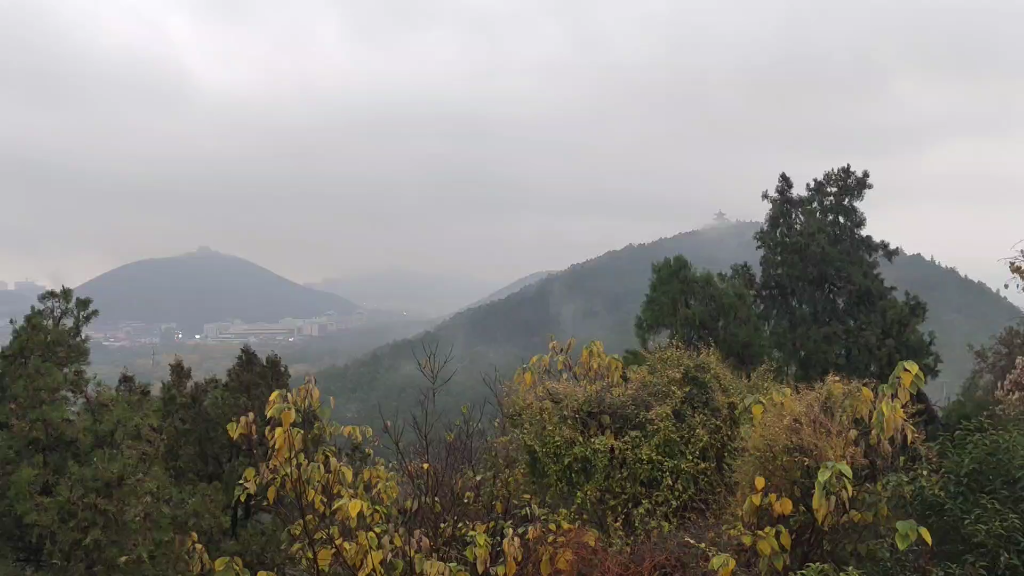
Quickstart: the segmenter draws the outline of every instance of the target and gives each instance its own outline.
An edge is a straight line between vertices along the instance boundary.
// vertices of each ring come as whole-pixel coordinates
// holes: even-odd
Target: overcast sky
[[[1008,275],[999,260],[1024,236],[1024,33],[1024,1],[724,2],[557,0],[366,1],[0,0],[0,277],[74,285],[128,260],[186,252],[202,244],[248,258],[298,281],[391,267],[449,271],[501,283],[541,269],[557,269],[615,248],[699,227],[718,209],[741,219],[761,219],[765,209],[758,196],[785,169],[799,184],[840,163],[871,170],[876,187],[865,204],[872,232],[1000,287]]]

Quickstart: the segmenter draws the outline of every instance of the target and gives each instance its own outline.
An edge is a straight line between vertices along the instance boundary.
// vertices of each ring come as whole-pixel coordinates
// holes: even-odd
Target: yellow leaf
[[[285,410],[283,410],[280,416],[283,429],[288,429],[292,423],[295,419],[295,413],[293,408],[290,407]]]
[[[919,526],[918,531],[920,535],[925,541],[929,546],[932,546],[932,538],[928,529]]]
[[[780,501],[780,509],[783,515],[788,515],[792,513],[793,507],[793,502],[789,498],[783,497]]]
[[[542,559],[540,569],[542,576],[549,576],[552,572],[552,567],[550,559],[550,554],[545,554]]]
[[[362,506],[362,502],[359,500],[351,500],[348,505],[348,510],[350,515],[353,519],[356,518]]]
[[[329,568],[334,550],[333,548],[324,548],[319,550],[317,554],[317,563],[321,570],[325,570],[325,571]]]
[[[428,470],[430,465],[426,462],[421,465],[423,469],[424,470]]]
[[[758,553],[762,556],[769,556],[772,551],[770,543],[765,539],[760,539],[757,543],[757,549]]]
[[[788,532],[785,528],[781,528],[781,534],[779,539],[781,544],[784,546],[787,551],[790,550],[791,544],[791,538]]]
[[[905,367],[904,371],[900,374],[901,378],[901,382],[902,386],[906,388],[910,388],[915,374],[910,370]],[[913,367],[916,368],[916,365]]]
[[[220,571],[224,569],[231,560],[231,557],[222,557],[215,560],[214,567],[215,571]]]
[[[762,495],[759,493],[750,496],[750,499],[756,507],[761,505],[762,498]]]
[[[759,420],[762,415],[764,411],[764,406],[761,404],[754,404],[751,409],[755,422]]]
[[[764,478],[760,476],[757,476],[754,481],[754,484],[757,491],[762,491],[767,483]]]
[[[267,491],[267,498],[269,503],[272,505],[275,499],[277,490],[276,486],[270,486]]]
[[[353,471],[349,466],[345,465],[340,465],[338,468],[342,475],[344,476],[346,483],[351,484],[353,477]]]
[[[563,571],[569,570],[570,564],[573,558],[571,550],[564,550],[559,553],[555,565],[556,569]]]
[[[275,573],[268,571],[259,571],[256,576],[276,576]]]
[[[863,399],[869,402],[874,402],[874,395],[872,391],[868,388],[862,386],[861,391]]]

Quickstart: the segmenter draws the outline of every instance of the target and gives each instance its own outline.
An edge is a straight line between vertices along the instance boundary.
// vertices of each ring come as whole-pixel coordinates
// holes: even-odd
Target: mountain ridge
[[[646,294],[653,262],[679,254],[686,256],[696,267],[723,271],[734,263],[746,261],[757,267],[759,256],[753,237],[761,222],[737,222],[685,232],[645,243],[624,246],[570,266],[500,300],[457,313],[423,334],[384,346],[347,364],[322,371],[319,379],[327,392],[364,408],[383,398],[414,398],[418,380],[410,351],[427,342],[454,349],[460,369],[450,392],[456,402],[475,397],[471,374],[490,373],[495,369],[507,374],[526,359],[546,349],[549,335],[561,340],[573,337],[580,341],[601,340],[609,352],[618,353],[636,345],[632,322]],[[930,304],[925,330],[936,330],[938,348],[944,359],[939,378],[929,386],[929,393],[948,396],[959,386],[971,366],[966,344],[981,344],[1020,315],[1022,310],[984,285],[918,255],[905,255],[881,266],[884,277],[900,292],[910,290]],[[342,416],[358,417],[358,408]],[[970,309],[964,309],[964,293]]]

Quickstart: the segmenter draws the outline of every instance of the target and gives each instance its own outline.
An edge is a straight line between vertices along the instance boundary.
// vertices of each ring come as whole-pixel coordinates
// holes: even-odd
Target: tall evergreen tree
[[[872,186],[868,171],[857,173],[849,165],[830,171],[806,185],[805,194],[795,194],[792,180],[783,172],[773,193],[765,191],[761,197],[770,204],[764,223],[755,236],[761,255],[760,297],[776,361],[789,377],[801,382],[815,381],[832,372],[863,378],[884,379],[900,359],[913,359],[919,363],[930,377],[936,376],[940,359],[934,348],[934,334],[923,334],[920,328],[927,314],[927,304],[907,292],[902,300],[896,297],[893,288],[886,285],[879,271],[880,260],[893,261],[899,250],[865,233],[866,218],[858,206]]]
[[[734,265],[728,274],[695,269],[686,257],[679,255],[653,264],[649,290],[635,322],[635,333],[642,347],[648,347],[652,340],[663,334],[690,347],[715,346],[724,358],[738,368],[748,372],[763,362],[765,351],[765,337],[762,322],[758,315],[757,296],[757,279],[751,267],[745,263]]]
[[[82,399],[90,382],[86,374],[89,351],[84,329],[97,315],[88,298],[74,298],[71,289],[65,288],[60,291],[52,290],[42,293],[21,324],[14,324],[10,341],[0,352],[0,518],[0,540],[10,548],[4,552],[16,561],[31,565],[42,562],[46,553],[46,535],[41,533],[31,511],[54,495],[61,477],[65,475],[77,453],[78,432],[72,410]]]
[[[160,466],[160,444],[148,398],[136,391],[126,375],[118,393],[97,385],[88,377],[89,345],[84,330],[97,315],[88,298],[76,298],[69,288],[44,292],[21,323],[14,326],[10,342],[0,353],[0,567],[37,573],[106,574],[127,570],[141,574],[172,573],[177,555],[165,545],[173,538],[171,509],[173,494]]]

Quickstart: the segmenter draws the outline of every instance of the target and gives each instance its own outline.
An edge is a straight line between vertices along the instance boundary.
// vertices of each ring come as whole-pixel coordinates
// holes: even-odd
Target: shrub
[[[916,543],[931,544],[931,532],[912,521],[900,519],[900,509],[905,506],[906,479],[902,475],[904,461],[915,454],[912,442],[919,436],[911,420],[912,399],[925,383],[920,367],[911,362],[902,362],[885,384],[853,382],[831,376],[817,387],[805,387],[796,392],[782,386],[749,396],[743,401],[751,421],[743,456],[737,462],[735,476],[740,490],[737,505],[739,518],[731,532],[738,538],[739,565],[756,566],[761,573],[782,572],[813,562],[891,569],[894,565],[893,540],[901,551]],[[721,555],[712,560],[712,567],[725,574],[732,571],[728,556]]]
[[[1024,502],[1020,499],[1024,484],[1024,419],[1018,413],[1004,418],[985,417],[968,421],[955,433],[945,435],[935,444],[939,460],[919,473],[934,478],[933,482],[922,485],[915,495],[916,514],[935,526],[937,534],[942,534],[941,545],[936,548],[937,558],[946,564],[950,574],[965,570],[974,574],[1011,574],[1024,573]]]
[[[263,515],[284,527],[285,573],[366,575],[370,574],[446,576],[493,574],[512,576],[522,567],[546,575],[571,570],[577,561],[572,550],[596,544],[595,535],[569,521],[564,514],[550,513],[526,494],[508,497],[511,507],[475,505],[476,493],[466,492],[463,512],[437,525],[418,526],[416,521],[435,516],[417,514],[419,506],[440,507],[442,503],[422,495],[433,493],[414,483],[436,481],[429,461],[409,463],[425,472],[421,475],[404,475],[392,464],[374,456],[369,447],[373,432],[368,427],[343,426],[326,419],[334,405],[322,403],[314,379],[292,391],[275,391],[271,396],[264,415],[269,424],[260,431],[255,414],[246,414],[227,425],[228,435],[260,460],[257,466],[246,469],[235,490],[240,500],[251,505],[256,515]],[[195,533],[188,538],[186,550],[194,573],[249,574],[240,558],[222,557],[214,561]],[[443,533],[435,542],[425,535]]]
[[[590,343],[576,359],[572,357],[572,341],[563,346],[553,342],[547,355],[539,355],[517,373],[508,390],[504,408],[510,433],[525,463],[528,488],[554,507],[565,507],[615,539],[666,531],[676,525],[712,515],[730,485],[731,463],[738,445],[737,396],[742,384],[713,351],[692,352],[672,343],[647,354],[644,365],[632,368],[624,380],[621,360],[605,353],[600,343]]]

